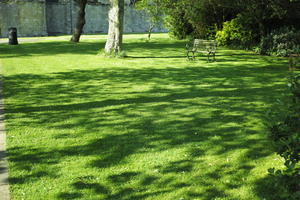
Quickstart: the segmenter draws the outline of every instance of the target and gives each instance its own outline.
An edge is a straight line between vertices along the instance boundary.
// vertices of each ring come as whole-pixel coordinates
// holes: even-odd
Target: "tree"
[[[180,39],[188,37],[206,38],[210,38],[214,36],[217,29],[221,29],[224,21],[230,20],[236,17],[239,12],[239,7],[236,6],[238,0],[159,0],[161,6],[160,9],[163,13],[165,17],[165,24],[168,29],[172,35]]]
[[[125,4],[124,0],[110,0],[110,9],[108,14],[109,26],[108,35],[105,47],[105,53],[108,55],[118,55],[122,50],[123,27],[124,11],[124,4]]]
[[[299,11],[300,7],[300,0],[158,0],[161,5],[160,10],[164,13],[166,25],[172,35],[180,39],[188,37],[207,38],[213,38],[218,30],[222,30],[224,22],[239,18],[238,21],[243,29],[242,31],[250,32],[253,33],[253,43],[258,43],[262,37],[269,34],[273,30],[286,26],[294,27],[300,30],[300,25],[299,21],[300,17]],[[152,1],[150,0],[138,0],[141,1]]]
[[[85,24],[85,10],[87,2],[87,0],[74,0],[76,4],[77,4],[79,8],[78,9],[76,25],[73,31],[73,34],[71,40],[73,42],[79,42],[81,34],[82,34],[83,28]]]
[[[160,0],[141,0],[136,3],[136,8],[140,10],[145,10],[145,11],[147,15],[149,24],[148,35],[148,40],[150,40],[151,34],[154,27],[160,25],[163,19],[163,15],[161,5]]]

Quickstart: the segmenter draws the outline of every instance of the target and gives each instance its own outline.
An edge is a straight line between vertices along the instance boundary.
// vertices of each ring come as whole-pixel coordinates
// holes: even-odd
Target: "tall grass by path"
[[[0,45],[0,58],[3,63],[4,89],[11,191],[13,199],[100,199],[107,200],[162,199],[166,200],[183,199],[226,199],[231,200],[272,198],[276,194],[267,179],[267,169],[276,166],[280,168],[282,164],[280,158],[273,153],[266,136],[265,117],[268,110],[277,106],[276,101],[286,94],[285,80],[287,73],[287,64],[286,59],[256,55],[250,52],[238,50],[220,49],[217,54],[217,62],[207,63],[204,57],[194,62],[190,62],[185,59],[184,42],[170,39],[163,34],[158,34],[148,43],[139,35],[126,35],[123,44],[129,58],[121,59],[109,59],[97,55],[99,49],[104,47],[105,39],[85,39],[79,44],[54,39],[14,46]]]

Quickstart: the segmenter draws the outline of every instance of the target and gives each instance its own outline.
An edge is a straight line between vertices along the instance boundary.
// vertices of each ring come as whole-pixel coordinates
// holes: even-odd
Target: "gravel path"
[[[44,41],[49,40],[54,40],[69,41],[71,37],[72,36],[64,36],[62,37],[53,38],[53,37],[48,38],[50,37],[46,37],[42,38],[44,37],[32,38],[22,38],[20,39],[19,37],[18,42],[21,43],[28,43]],[[104,39],[104,38],[100,36],[101,37],[88,37],[82,36],[81,39],[84,40],[99,40]],[[0,44],[7,44],[8,42],[8,38],[0,38]]]
[[[4,124],[4,107],[2,86],[2,82],[0,79],[0,199],[3,200],[9,200],[10,198],[9,191],[8,174],[8,170],[6,156],[6,136]],[[2,67],[1,64],[1,59],[0,61],[0,71]]]

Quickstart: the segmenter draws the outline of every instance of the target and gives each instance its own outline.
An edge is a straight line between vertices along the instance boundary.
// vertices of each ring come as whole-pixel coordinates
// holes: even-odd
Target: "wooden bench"
[[[212,59],[210,59],[212,56],[213,60],[214,61],[215,61],[215,57],[217,46],[217,44],[215,40],[208,40],[198,39],[194,39],[194,40],[187,44],[186,45],[186,55],[189,60],[195,60],[196,54],[205,54],[207,57],[208,62]]]
[[[300,54],[290,54],[289,57],[289,71],[293,71],[296,69],[294,68],[300,67]]]

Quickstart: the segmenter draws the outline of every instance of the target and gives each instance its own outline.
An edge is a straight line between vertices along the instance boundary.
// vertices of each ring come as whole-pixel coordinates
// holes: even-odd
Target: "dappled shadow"
[[[72,157],[80,160],[76,166],[78,172],[90,170],[94,172],[71,174],[64,191],[58,191],[56,197],[60,199],[88,199],[91,194],[96,199],[113,200],[148,199],[158,199],[167,193],[170,199],[181,199],[240,199],[227,191],[235,191],[247,184],[247,178],[259,160],[272,154],[264,135],[257,127],[257,121],[263,121],[266,109],[273,107],[275,99],[279,98],[285,90],[283,76],[285,69],[283,64],[274,65],[264,58],[258,63],[252,55],[227,52],[220,52],[222,65],[194,65],[188,62],[183,64],[181,69],[168,64],[164,67],[156,67],[156,62],[147,68],[117,67],[67,71],[48,74],[18,74],[4,77],[6,104],[5,111],[9,130],[24,130],[23,135],[26,140],[32,141],[32,146],[15,145],[9,149],[10,169],[22,171],[22,175],[10,178],[13,185],[32,184],[43,179],[50,180],[59,179],[62,175],[62,163],[68,163]],[[154,49],[164,48],[169,49],[157,56],[177,62],[183,43],[157,45],[155,42],[142,44],[125,44],[133,56],[121,62],[131,62],[138,51],[144,50],[142,55],[156,57],[153,53]],[[42,48],[42,43],[28,44],[33,54],[43,55],[65,53],[94,54],[101,44],[86,42],[78,45],[78,49],[69,48],[56,50],[56,45],[68,46],[73,44],[59,42],[50,46],[49,52]],[[32,137],[26,127],[43,130]],[[238,61],[247,60],[248,65],[231,64],[232,60]],[[159,162],[152,157],[164,153]],[[41,136],[46,128],[52,134]],[[147,158],[152,156],[148,164],[141,157]],[[173,159],[177,153],[181,157]],[[134,169],[131,165],[139,165]],[[109,169],[111,174],[105,174]]]
[[[135,58],[133,59],[139,58],[143,59],[148,58],[188,58],[185,56],[163,56],[165,57],[156,56],[152,57],[148,56],[126,56],[126,58]]]
[[[270,176],[270,175],[258,180],[257,181],[255,185],[255,191],[259,197],[260,196],[262,199],[275,200],[285,200],[285,198],[280,198],[280,196],[283,196],[280,190],[278,190],[278,183],[281,182],[282,184],[282,181],[278,180],[280,177]],[[267,191],[269,192],[266,192]]]
[[[12,58],[16,57],[39,56],[47,56],[63,54],[78,54],[82,55],[87,54],[94,55],[98,54],[99,50],[104,49],[105,43],[103,39],[98,42],[92,41],[94,42],[89,41],[89,40],[78,43],[74,43],[67,41],[48,41],[33,43],[26,43],[19,45],[15,46],[5,45],[0,46],[0,58]],[[176,43],[168,41],[162,42],[144,42],[136,43],[132,42],[128,43],[124,42],[124,49],[128,49],[128,58],[185,58],[184,42],[180,42]],[[158,50],[161,50],[158,55],[155,55]],[[179,56],[178,52],[183,52]]]
[[[40,56],[45,56],[69,54],[92,55],[97,55],[101,49],[104,49],[105,43],[105,39],[99,39],[99,41],[84,40],[79,43],[74,43],[67,41],[47,41],[32,43],[26,43],[16,46],[4,45],[0,45],[0,58],[13,58],[17,57]],[[125,39],[124,46],[126,53],[125,59],[145,59],[149,58],[154,59],[186,59],[185,41],[174,42],[174,41],[169,39],[161,40],[154,39],[150,42],[133,42]],[[236,50],[227,50],[221,47],[218,48],[216,55],[216,62],[232,62],[249,61],[255,62],[257,58],[254,53],[249,53],[239,52]],[[206,61],[207,57],[199,53],[195,61]],[[268,55],[260,58],[262,58],[271,61]]]
[[[1,180],[0,184],[8,184],[7,175],[8,171],[7,166],[7,162],[6,164],[7,160],[6,160],[7,158],[6,151],[0,151],[0,174]]]
[[[0,58],[7,58],[22,57],[42,55],[43,56],[48,56],[62,54],[89,54],[96,55],[99,50],[99,49],[104,48],[104,41],[98,42],[83,42],[78,44],[67,41],[62,41],[60,42],[54,41],[47,42],[27,43],[15,46],[11,46],[7,45],[3,46],[0,46]]]

